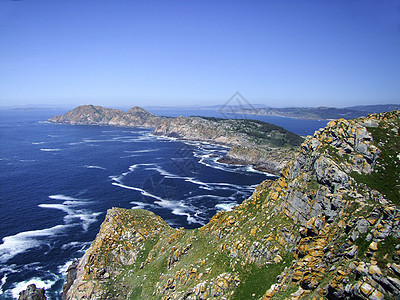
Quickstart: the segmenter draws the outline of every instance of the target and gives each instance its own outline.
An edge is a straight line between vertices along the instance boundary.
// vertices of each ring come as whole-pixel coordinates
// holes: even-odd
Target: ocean
[[[150,129],[100,126],[75,126],[45,123],[50,116],[66,112],[53,110],[1,110],[0,118],[0,299],[15,299],[28,284],[32,283],[45,288],[48,299],[60,299],[66,269],[73,259],[81,257],[94,239],[108,209],[115,207],[148,209],[159,215],[171,226],[190,229],[202,226],[219,210],[228,210],[250,196],[255,187],[263,180],[274,177],[255,170],[248,166],[232,166],[218,163],[217,158],[227,153],[228,148],[205,143],[187,142],[153,136]],[[311,134],[327,122],[305,121],[275,117],[276,124],[303,135]],[[195,115],[218,116],[216,112],[186,111],[153,111],[160,115]]]

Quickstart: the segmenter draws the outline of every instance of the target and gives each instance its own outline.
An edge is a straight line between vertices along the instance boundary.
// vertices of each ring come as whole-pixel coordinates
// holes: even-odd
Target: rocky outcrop
[[[294,149],[288,148],[277,148],[273,149],[265,147],[255,146],[251,147],[245,146],[233,146],[226,155],[218,160],[218,162],[229,164],[246,165],[252,165],[258,170],[270,173],[270,174],[279,175],[281,171],[289,161],[293,160],[297,153]]]
[[[142,108],[136,106],[132,108],[127,112],[115,109],[105,108],[100,106],[84,105],[76,108],[68,112],[62,116],[58,115],[49,119],[48,122],[77,125],[105,125],[127,127],[141,127],[154,128],[156,127],[168,118],[157,116],[148,112]]]
[[[333,121],[302,143],[298,154],[282,171],[282,176],[274,181],[265,181],[257,187],[252,196],[231,211],[217,213],[207,225],[195,230],[173,229],[152,213],[141,210],[112,209],[108,212],[99,234],[78,265],[76,278],[65,295],[66,299],[277,299],[394,299],[400,296],[400,154],[400,110],[348,121],[340,120]]]
[[[46,300],[45,292],[44,288],[37,288],[35,284],[32,284],[28,286],[27,289],[21,292],[18,299],[21,300]]]

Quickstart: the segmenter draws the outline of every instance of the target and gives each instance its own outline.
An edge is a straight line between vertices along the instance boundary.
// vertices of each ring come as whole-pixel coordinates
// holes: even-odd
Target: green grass
[[[366,241],[366,237],[368,234],[368,232],[360,235],[358,239],[355,240],[355,244],[359,247],[358,250],[358,257],[361,259],[365,257],[365,254],[368,249],[370,242],[368,241]]]
[[[281,274],[285,267],[290,265],[293,259],[293,255],[288,253],[280,263],[276,264],[272,264],[265,266],[249,265],[245,266],[240,277],[242,281],[239,286],[236,290],[234,296],[233,294],[232,300],[258,299],[263,296],[265,292],[269,289],[272,284],[276,283],[276,279],[279,274]]]
[[[378,244],[378,249],[376,255],[376,259],[379,267],[382,269],[386,268],[387,263],[392,261],[391,255],[392,256],[397,251],[395,247],[400,244],[400,239],[396,238],[391,235],[387,236],[384,241]],[[386,259],[383,257],[387,254],[388,254],[388,258]]]
[[[130,293],[130,298],[131,300],[135,300],[142,299],[142,295],[141,297],[142,291],[142,287],[135,287],[134,289],[133,287],[131,294]]]
[[[297,291],[299,287],[295,284],[294,284],[289,287],[286,287],[286,290],[274,295],[273,299],[276,300],[284,300],[289,298],[291,294]]]
[[[383,151],[379,155],[378,162],[374,171],[370,174],[360,174],[356,172],[352,172],[350,175],[356,180],[365,184],[369,187],[377,190],[383,194],[388,199],[398,206],[400,206],[400,161],[397,156],[400,151],[400,138],[398,134],[393,133],[390,129],[378,127],[379,128],[368,128],[372,135],[374,140],[374,144]]]

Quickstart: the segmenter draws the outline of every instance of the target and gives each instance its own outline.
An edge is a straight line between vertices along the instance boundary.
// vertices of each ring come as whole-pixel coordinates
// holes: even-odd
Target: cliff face
[[[84,105],[85,106],[80,106],[68,112],[62,116],[56,116],[49,119],[50,122],[67,124],[80,125],[105,125],[127,127],[132,127],[137,126],[153,128],[157,126],[166,119],[155,115],[148,112],[142,108],[136,106],[132,108],[127,112],[124,112],[120,110],[105,108],[100,106]]]
[[[63,296],[67,299],[297,299],[303,298],[350,299],[394,299],[400,295],[400,233],[399,188],[400,140],[399,136],[400,110],[359,119],[334,121],[301,144],[296,158],[287,165],[278,180],[264,182],[257,187],[252,196],[230,212],[221,212],[214,216],[206,226],[195,230],[173,229],[152,213],[141,210],[111,209],[97,237],[78,265],[76,278],[71,287]]]
[[[248,165],[249,164],[253,165],[258,170],[267,172],[272,174],[279,175],[284,166],[296,156],[297,151],[291,148],[270,148],[263,146],[233,146],[226,155],[218,160],[218,162],[230,164]]]

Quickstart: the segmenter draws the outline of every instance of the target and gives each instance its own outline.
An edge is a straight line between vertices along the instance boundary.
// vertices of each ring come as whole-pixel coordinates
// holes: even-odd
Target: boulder
[[[43,288],[37,288],[35,284],[32,284],[28,286],[27,289],[21,292],[18,299],[21,300],[43,300],[47,299],[45,295],[45,289]]]

